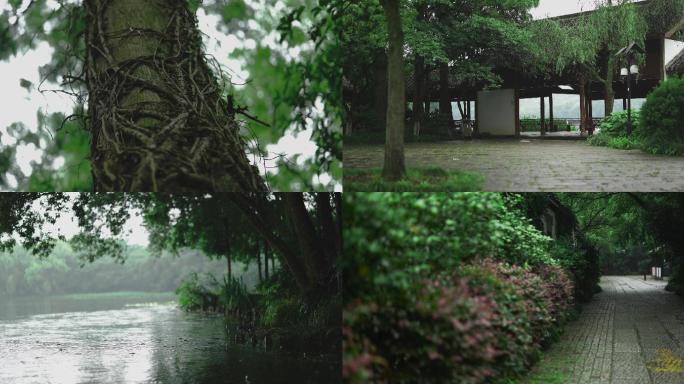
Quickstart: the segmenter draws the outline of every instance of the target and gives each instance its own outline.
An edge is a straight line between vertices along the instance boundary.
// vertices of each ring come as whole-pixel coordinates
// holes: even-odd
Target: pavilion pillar
[[[554,122],[553,103],[553,93],[552,91],[549,95],[549,103],[550,127],[549,131],[551,132],[555,132],[556,131]]]
[[[515,137],[519,137],[521,132],[520,115],[520,102],[519,91],[516,87],[514,94],[515,102]],[[479,117],[479,112],[478,115]]]
[[[543,137],[544,136],[546,135],[545,114],[545,96],[542,95],[540,98],[540,133]]]
[[[474,126],[473,136],[477,137],[479,134],[479,118],[478,120],[479,112],[478,107],[479,105],[477,101],[477,92],[476,94],[476,98],[474,102],[475,116],[476,118]]]

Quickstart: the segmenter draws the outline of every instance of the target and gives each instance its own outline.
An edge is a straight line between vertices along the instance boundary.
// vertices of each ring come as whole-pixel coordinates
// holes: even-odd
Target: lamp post
[[[633,42],[631,44],[617,52],[616,56],[620,57],[625,59],[626,66],[621,68],[620,75],[625,83],[626,85],[628,100],[627,111],[628,109],[627,134],[632,135],[633,126],[631,118],[631,90],[632,76],[638,76],[639,70],[635,54],[640,53],[644,54],[644,50]]]
[[[628,96],[628,109],[627,134],[630,135],[632,134],[631,105],[631,91],[632,75],[639,75],[639,69],[637,65],[633,64],[633,59],[631,56],[628,60],[628,67],[622,68],[620,74],[623,79],[626,83],[627,92]]]

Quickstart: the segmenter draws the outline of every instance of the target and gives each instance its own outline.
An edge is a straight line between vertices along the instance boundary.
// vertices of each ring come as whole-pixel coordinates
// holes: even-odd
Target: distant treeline
[[[103,258],[91,263],[83,262],[67,243],[59,243],[48,258],[42,260],[19,246],[12,253],[0,253],[0,296],[7,296],[124,291],[173,291],[179,286],[183,278],[194,272],[214,274],[220,281],[228,268],[225,259],[213,260],[207,257],[200,252],[192,250],[184,251],[178,256],[166,254],[155,258],[146,248],[139,246],[129,246],[126,253],[126,260],[124,264],[116,263],[113,259]],[[233,262],[233,276],[241,276],[247,287],[256,284],[257,272],[255,266],[246,271],[244,265]]]

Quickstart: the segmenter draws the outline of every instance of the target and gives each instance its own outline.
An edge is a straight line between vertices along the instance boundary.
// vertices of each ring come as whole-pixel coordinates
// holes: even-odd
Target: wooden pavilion
[[[437,87],[428,87],[424,100],[434,101],[443,100],[446,93],[451,102],[456,102],[461,113],[466,119],[475,120],[475,134],[483,136],[520,136],[521,128],[519,115],[520,99],[529,98],[540,98],[540,115],[554,121],[553,94],[571,94],[580,96],[580,103],[588,116],[589,130],[593,130],[593,121],[592,101],[604,99],[602,83],[587,80],[583,85],[573,74],[565,74],[549,79],[540,79],[525,73],[501,69],[495,71],[503,80],[502,86],[496,90],[468,89],[457,87],[449,77],[449,89],[442,90]],[[662,81],[669,75],[684,73],[684,14],[680,20],[664,28],[651,25],[645,41],[644,52],[645,61],[640,67],[638,80],[632,83],[631,98],[644,98]],[[622,99],[624,110],[627,104],[627,86],[617,73],[612,81],[616,100]],[[580,17],[595,11],[588,11],[554,18],[563,24],[571,24]],[[428,75],[429,83],[443,83],[444,72],[434,71]],[[407,100],[412,101],[414,80],[410,78],[407,82]],[[541,119],[540,132],[543,136],[548,131],[555,131],[554,125],[547,128],[545,119]],[[647,7],[653,0],[646,0],[635,3],[640,7]],[[547,114],[544,105],[547,97],[550,109]],[[480,113],[484,111],[497,111],[494,113]],[[472,108],[476,112],[473,119]]]

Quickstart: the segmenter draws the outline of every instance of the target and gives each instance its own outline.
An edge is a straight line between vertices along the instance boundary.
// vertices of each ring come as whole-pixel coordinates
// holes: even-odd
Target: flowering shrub
[[[417,279],[410,289],[381,303],[363,304],[358,300],[349,305],[344,314],[344,353],[343,376],[347,382],[382,382],[405,383],[418,381],[428,383],[456,382],[465,384],[490,382],[494,379],[523,373],[532,362],[541,344],[549,335],[555,324],[562,321],[572,300],[572,283],[560,267],[550,266],[525,268],[491,260],[485,260],[466,265],[456,273],[429,279]]]

